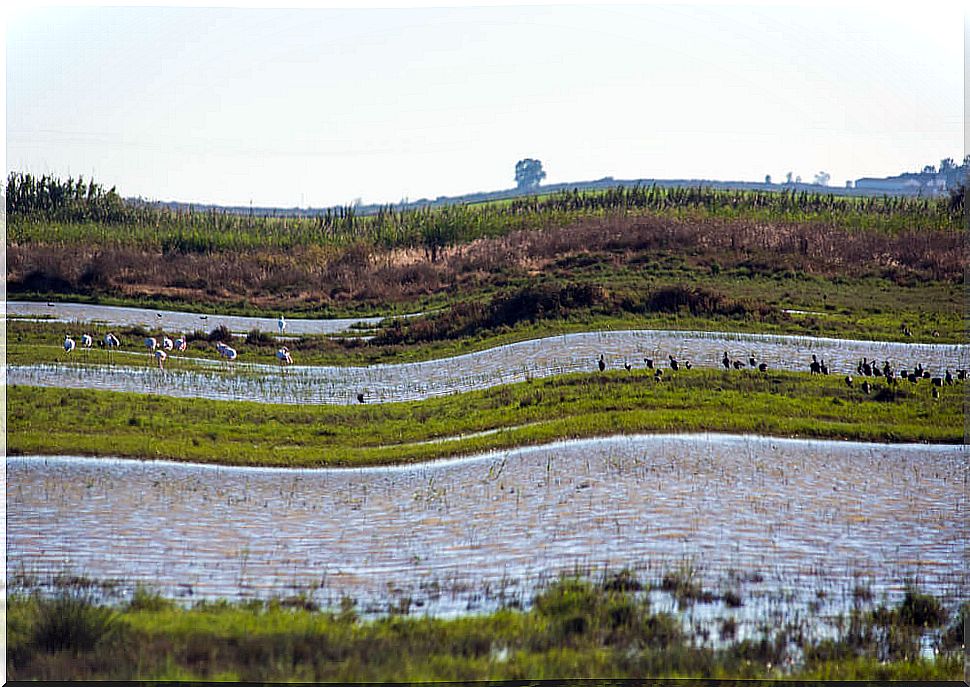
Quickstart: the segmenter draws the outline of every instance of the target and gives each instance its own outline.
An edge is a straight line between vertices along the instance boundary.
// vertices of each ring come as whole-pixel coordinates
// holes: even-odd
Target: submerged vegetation
[[[600,677],[694,677],[748,679],[960,679],[963,667],[957,621],[949,628],[941,615],[921,624],[909,615],[914,596],[938,605],[937,599],[911,591],[899,606],[858,607],[838,619],[834,632],[822,638],[813,628],[814,618],[792,618],[778,627],[765,623],[756,635],[713,640],[706,628],[684,625],[676,615],[652,608],[644,583],[626,571],[597,580],[562,578],[537,593],[528,610],[509,607],[486,614],[444,619],[393,614],[373,619],[361,619],[352,599],[344,599],[339,609],[321,610],[302,597],[234,603],[202,601],[185,608],[142,588],[121,606],[105,606],[83,590],[64,591],[53,597],[18,594],[8,599],[8,676],[13,679],[139,679],[395,681]],[[932,659],[921,650],[926,636],[933,638]]]
[[[485,204],[402,210],[388,207],[366,217],[350,206],[310,216],[262,216],[183,210],[126,201],[95,183],[14,173],[7,180],[7,289],[12,297],[140,305],[214,313],[326,316],[425,313],[338,335],[287,338],[296,365],[353,365],[428,360],[570,331],[664,329],[771,333],[887,341],[964,343],[965,203],[963,192],[942,198],[842,197],[830,194],[646,187],[541,195]],[[857,586],[852,609],[824,632],[826,621],[811,614],[774,623],[762,618],[754,635],[731,613],[704,628],[652,606],[648,591],[668,594],[681,607],[719,602],[730,612],[746,605],[743,589],[708,590],[688,569],[649,582],[627,571],[603,580],[560,579],[526,603],[458,618],[408,617],[406,606],[384,617],[364,619],[350,598],[339,609],[322,610],[308,597],[237,603],[202,601],[189,608],[141,588],[122,606],[76,590],[59,595],[15,594],[7,598],[8,676],[14,679],[445,680],[653,676],[664,677],[848,679],[956,679],[965,673],[959,649],[967,604],[956,613],[913,586],[898,604],[874,603],[871,591]],[[959,443],[964,440],[965,383],[897,385],[778,370],[666,369],[662,378],[634,365],[625,370],[564,374],[419,401],[374,404],[362,393],[356,406],[294,405],[175,398],[85,389],[8,386],[7,449],[10,454],[63,454],[290,467],[359,466],[415,462],[565,439],[635,433],[703,431],[871,441]],[[8,363],[108,363],[124,371],[147,364],[143,337],[174,335],[160,318],[153,328],[12,320],[7,323]],[[280,340],[255,328],[241,333],[220,327],[186,333],[190,357],[217,359],[217,342],[232,341],[242,361],[275,364]],[[96,342],[110,331],[122,337],[120,350],[63,352],[64,334],[94,334]],[[171,355],[168,369],[199,370],[210,362]]]
[[[406,463],[480,451],[574,438],[638,432],[705,431],[898,442],[922,441],[960,443],[963,435],[963,401],[959,386],[950,388],[936,400],[928,385],[898,388],[894,393],[867,395],[860,387],[848,388],[841,378],[780,371],[767,373],[695,369],[667,375],[662,383],[640,370],[558,376],[416,402],[345,406],[302,406],[171,398],[102,391],[13,386],[8,389],[8,451],[12,454],[82,454],[232,463],[241,465],[308,466]]]

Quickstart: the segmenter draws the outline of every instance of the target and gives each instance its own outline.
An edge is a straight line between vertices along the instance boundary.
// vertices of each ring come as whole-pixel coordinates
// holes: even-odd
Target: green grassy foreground
[[[685,631],[676,616],[651,610],[638,579],[621,572],[598,583],[572,578],[560,580],[538,594],[529,610],[501,609],[488,614],[446,619],[394,615],[362,621],[348,599],[339,612],[320,612],[310,600],[300,598],[240,604],[201,602],[189,609],[141,590],[123,607],[100,606],[79,593],[50,597],[15,595],[7,600],[8,677],[15,679],[155,679],[346,681],[404,681],[610,677],[657,677],[952,680],[962,677],[961,633],[963,611],[949,626],[947,614],[934,597],[912,592],[895,608],[853,609],[835,638],[811,641],[805,631],[813,620],[793,618],[780,627],[765,626],[755,638],[738,639],[731,616],[720,621],[720,642],[714,646],[695,630]],[[936,660],[920,659],[919,640],[926,628],[942,628]]]
[[[963,439],[963,384],[944,388],[940,399],[932,399],[929,384],[900,384],[894,393],[877,381],[870,395],[846,386],[841,377],[813,377],[805,373],[697,369],[666,374],[661,384],[643,371],[564,375],[417,402],[337,406],[302,406],[172,398],[104,391],[8,386],[8,453],[13,454],[75,454],[292,467],[351,466],[415,462],[494,449],[545,443],[559,439],[642,432],[683,432],[704,431],[871,441],[960,443]],[[491,430],[495,433],[463,438],[459,435]],[[452,436],[448,441],[420,443]]]

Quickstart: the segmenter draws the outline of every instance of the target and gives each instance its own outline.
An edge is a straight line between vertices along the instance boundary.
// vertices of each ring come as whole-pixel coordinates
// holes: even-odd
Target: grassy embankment
[[[351,601],[338,612],[320,612],[310,600],[301,598],[241,604],[202,602],[189,609],[142,590],[122,608],[97,605],[78,592],[53,598],[16,595],[7,600],[8,677],[15,679],[191,679],[342,681],[402,681],[602,677],[658,677],[951,680],[962,677],[962,612],[952,623],[936,598],[910,590],[898,606],[862,604],[851,610],[832,639],[813,639],[812,618],[794,618],[780,625],[764,624],[755,638],[740,639],[730,615],[719,622],[720,642],[713,647],[700,630],[685,631],[676,616],[651,610],[637,577],[622,572],[597,582],[563,578],[540,593],[528,611],[510,609],[452,619],[391,616],[369,621],[359,619]],[[930,628],[943,628],[936,659],[920,657],[920,637]],[[672,575],[663,578],[688,607],[697,590]]]
[[[932,399],[930,385],[901,383],[894,393],[877,381],[870,395],[846,386],[841,377],[811,377],[808,373],[695,370],[667,374],[660,384],[644,371],[572,374],[416,402],[344,406],[301,406],[173,398],[102,391],[25,387],[8,387],[8,452],[12,454],[78,454],[278,466],[343,466],[415,462],[448,456],[574,438],[641,432],[680,432],[703,431],[894,442],[922,441],[956,443],[963,441],[963,383],[943,389],[940,399]],[[430,443],[420,442],[491,430],[495,433]]]
[[[361,219],[349,211],[323,218],[252,218],[204,213],[130,212],[113,220],[91,221],[84,213],[11,209],[8,230],[7,285],[11,297],[78,298],[161,307],[177,305],[244,314],[304,313],[325,316],[413,311],[452,306],[467,299],[482,301],[545,278],[556,283],[594,284],[621,296],[673,285],[719,289],[731,298],[746,297],[773,308],[852,310],[851,318],[897,312],[902,318],[921,310],[921,285],[959,285],[964,267],[962,201],[914,199],[851,199],[812,194],[727,192],[702,189],[627,189],[616,191],[519,200],[503,205],[385,213]],[[953,314],[961,312],[951,293],[944,299]]]
[[[298,364],[359,365],[426,360],[470,352],[517,341],[579,331],[645,329],[727,331],[892,341],[953,343],[965,341],[958,284],[941,283],[902,287],[872,279],[836,282],[820,279],[801,282],[800,293],[809,301],[824,303],[819,310],[806,314],[784,312],[783,286],[774,280],[700,279],[696,286],[661,286],[662,280],[644,277],[642,289],[624,282],[622,271],[612,274],[611,290],[582,279],[564,282],[548,279],[527,283],[477,301],[470,299],[432,314],[398,323],[387,322],[370,341],[322,336],[306,336],[286,342]],[[90,333],[99,340],[109,330],[122,337],[121,355],[114,355],[116,364],[145,364],[143,356],[125,356],[124,352],[143,353],[142,339],[149,334],[160,337],[165,323],[154,329],[30,321],[8,321],[8,361],[17,365],[68,360],[61,347],[64,334]],[[251,332],[246,339],[232,339],[243,361],[275,364],[276,337],[264,332]],[[191,357],[217,358],[214,331],[189,331]],[[105,353],[76,351],[69,359],[85,362],[106,362]],[[169,337],[180,333],[168,330]]]

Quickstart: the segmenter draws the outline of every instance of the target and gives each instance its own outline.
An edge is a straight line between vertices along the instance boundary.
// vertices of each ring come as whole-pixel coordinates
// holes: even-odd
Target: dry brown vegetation
[[[434,262],[427,253],[412,249],[380,249],[359,241],[347,247],[300,246],[287,250],[264,249],[203,254],[158,251],[124,245],[88,247],[77,244],[36,243],[7,246],[7,284],[10,292],[99,294],[126,297],[166,297],[176,300],[217,303],[244,299],[256,307],[309,309],[352,302],[376,305],[402,303],[448,290],[501,287],[510,279],[543,273],[568,277],[571,271],[599,263],[606,268],[635,267],[672,254],[682,258],[688,267],[714,271],[742,268],[757,274],[880,276],[903,285],[929,280],[961,282],[965,264],[962,232],[919,230],[894,233],[807,224],[707,218],[692,220],[618,214],[604,217],[586,217],[561,227],[516,231],[505,236],[480,239],[442,251]]]

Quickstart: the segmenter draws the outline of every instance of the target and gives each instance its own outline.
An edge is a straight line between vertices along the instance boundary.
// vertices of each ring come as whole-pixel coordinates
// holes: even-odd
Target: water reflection
[[[143,581],[171,595],[238,598],[282,595],[307,587],[324,602],[349,596],[378,607],[392,597],[408,597],[427,610],[446,612],[496,602],[482,590],[525,595],[537,583],[563,570],[630,567],[661,572],[690,558],[713,587],[749,579],[746,592],[788,606],[809,603],[823,587],[835,613],[851,602],[851,591],[861,579],[877,594],[898,594],[903,580],[916,577],[923,588],[952,602],[970,586],[964,558],[970,539],[970,515],[965,498],[968,455],[964,446],[896,446],[713,435],[647,436],[563,442],[411,467],[341,470],[282,470],[63,457],[10,458],[7,465],[8,570],[50,574],[68,570],[95,577]]]
[[[888,360],[896,367],[911,368],[918,362],[933,373],[970,367],[970,347],[965,345],[892,343],[756,334],[638,330],[632,331],[578,333],[520,342],[443,360],[367,367],[290,366],[283,371],[272,365],[235,363],[233,368],[209,362],[210,371],[165,370],[97,365],[14,365],[7,368],[8,384],[102,389],[173,396],[305,404],[334,403],[357,403],[357,393],[364,392],[368,402],[416,400],[571,372],[595,370],[598,357],[603,353],[610,369],[622,369],[624,362],[643,369],[645,357],[666,362],[668,354],[703,367],[720,367],[723,354],[746,360],[751,355],[775,369],[807,371],[812,354],[825,361],[833,374],[854,374],[860,358]]]
[[[234,332],[248,332],[255,328],[265,332],[274,333],[278,331],[276,318],[249,317],[190,312],[75,303],[41,303],[21,301],[7,301],[6,306],[8,315],[26,318],[42,318],[47,321],[64,322],[94,322],[122,326],[162,327],[171,332],[200,330],[209,331],[223,325]],[[385,317],[370,317],[329,319],[286,319],[286,333],[294,335],[331,334],[347,331],[357,324],[374,327]]]

